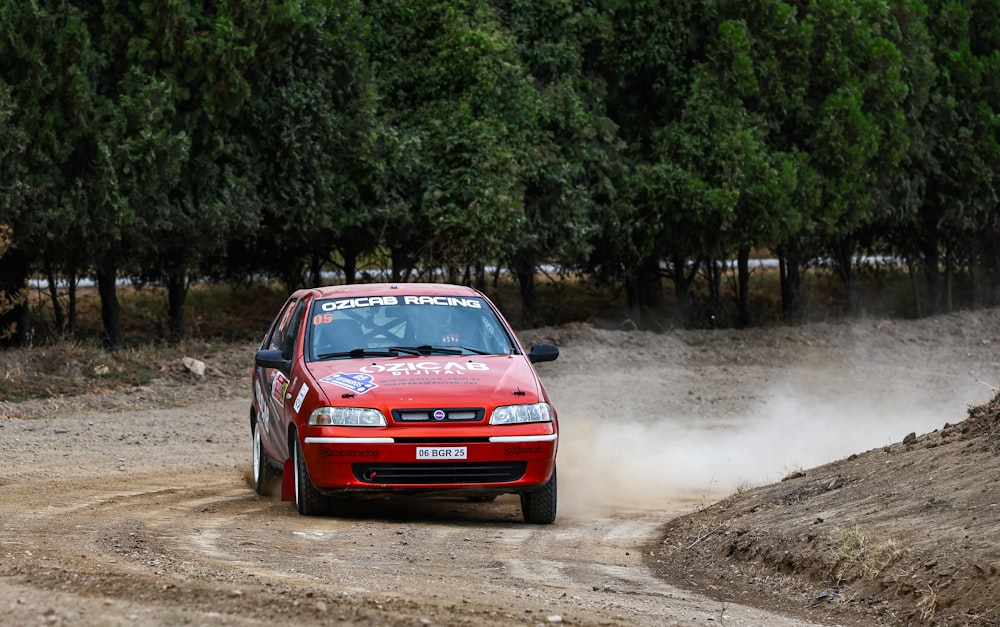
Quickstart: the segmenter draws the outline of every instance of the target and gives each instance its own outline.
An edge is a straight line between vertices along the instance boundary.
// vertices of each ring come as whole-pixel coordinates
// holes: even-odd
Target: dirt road
[[[997,385],[1000,312],[904,323],[868,321],[852,325],[826,324],[779,330],[653,333],[612,331],[576,326],[525,333],[526,339],[557,341],[563,350],[560,359],[539,369],[561,414],[560,513],[554,526],[523,525],[513,497],[482,505],[457,501],[412,501],[359,505],[331,518],[300,518],[290,504],[258,498],[248,484],[250,445],[246,381],[224,365],[251,359],[250,346],[213,355],[219,367],[207,380],[183,373],[138,391],[0,406],[0,590],[0,624],[37,625],[312,624],[419,625],[825,625],[822,614],[807,612],[808,600],[779,613],[711,600],[712,591],[654,576],[657,531],[668,521],[749,487],[776,481],[793,469],[806,468],[961,420],[968,405],[990,398],[987,380]]]

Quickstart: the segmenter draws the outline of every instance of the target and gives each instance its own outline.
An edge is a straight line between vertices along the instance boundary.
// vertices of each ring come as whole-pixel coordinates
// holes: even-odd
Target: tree
[[[848,310],[856,313],[858,306],[852,259],[860,232],[870,224],[881,185],[899,161],[907,143],[902,105],[908,90],[901,77],[902,57],[890,38],[898,33],[895,15],[885,3],[876,0],[854,3],[808,1],[734,7],[755,31],[760,92],[755,95],[750,109],[762,116],[771,153],[794,170],[795,188],[782,196],[799,210],[794,229],[785,229],[772,244],[781,256],[783,312],[792,321],[804,315],[800,273],[804,264],[824,246],[832,249],[848,295]]]
[[[257,51],[261,59],[251,76],[254,93],[243,116],[245,128],[253,134],[256,157],[255,169],[260,172],[259,191],[263,213],[253,249],[257,263],[286,282],[289,288],[300,286],[307,274],[312,285],[320,283],[322,269],[333,260],[334,249],[341,250],[347,282],[353,282],[358,255],[373,251],[378,243],[371,230],[374,164],[370,145],[374,121],[374,95],[363,42],[368,30],[358,2],[321,2],[298,6],[286,5],[269,26]]]
[[[109,181],[96,166],[101,156],[97,134],[100,104],[97,94],[96,78],[101,60],[92,44],[85,13],[69,3],[39,6],[35,3],[1,3],[0,12],[0,121],[3,125],[5,159],[0,159],[0,178],[3,188],[0,223],[12,227],[14,240],[0,267],[0,288],[12,294],[25,284],[31,270],[43,261],[60,265],[79,265],[86,240],[82,235],[90,208],[109,192]],[[10,311],[6,320],[16,320],[17,328],[6,344],[24,345],[30,336],[30,314],[23,300]]]
[[[954,0],[928,3],[929,11],[927,21],[938,71],[925,111],[921,118],[926,149],[916,165],[925,183],[918,210],[909,225],[910,243],[921,262],[928,294],[928,314],[951,306],[951,292],[941,287],[941,256],[945,255],[947,275],[949,282],[958,250],[967,249],[971,265],[978,265],[976,241],[980,235],[995,228],[998,195],[997,170],[1000,165],[1000,117],[1000,89],[995,78],[1000,70],[1000,27],[997,20],[998,3],[994,1]]]
[[[502,250],[502,261],[512,269],[520,287],[523,320],[536,320],[535,274],[540,263],[557,261],[567,268],[579,267],[590,255],[597,226],[597,205],[614,194],[609,175],[617,150],[616,128],[604,111],[603,79],[587,65],[586,50],[608,35],[608,17],[598,11],[594,2],[579,2],[511,0],[497,3],[503,23],[515,36],[520,60],[531,77],[536,96],[536,115],[529,120],[533,127],[527,132],[522,177],[525,224],[516,237],[510,239]]]
[[[113,306],[112,288],[122,259],[133,260],[140,278],[164,281],[167,287],[168,338],[175,341],[185,334],[183,313],[190,271],[233,238],[256,228],[258,207],[249,140],[234,123],[251,90],[246,76],[255,61],[256,42],[272,17],[267,8],[239,2],[157,5],[107,0],[99,17],[102,21],[102,51],[117,62],[106,75],[107,100],[112,103],[107,136],[110,167],[119,183],[119,209],[134,216],[135,223],[123,236],[120,248],[99,264],[98,282],[109,285],[103,306]]]
[[[604,272],[616,277],[625,284],[634,321],[641,323],[646,312],[660,309],[663,301],[661,259],[671,259],[675,271],[671,274],[682,283],[674,289],[685,290],[683,273],[691,268],[683,261],[686,251],[667,249],[666,227],[673,214],[686,208],[664,203],[660,184],[672,177],[672,165],[662,160],[665,140],[680,121],[692,82],[691,69],[704,59],[706,42],[716,30],[718,21],[718,3],[698,0],[665,3],[650,1],[610,4],[606,10],[612,33],[593,48],[594,63],[607,85],[606,105],[609,116],[618,127],[624,146],[621,160],[611,171],[619,173],[621,194],[612,204],[618,215],[603,217],[597,249],[611,253],[610,259],[595,259],[592,263]],[[672,241],[684,237],[678,232]]]
[[[700,268],[708,275],[709,298],[706,314],[715,325],[728,323],[721,296],[719,260],[739,259],[736,322],[742,326],[749,322],[748,279],[748,255],[752,246],[767,245],[796,225],[797,214],[789,202],[796,183],[794,163],[787,155],[773,152],[767,144],[767,128],[765,113],[747,109],[760,101],[761,90],[752,53],[751,35],[744,20],[729,20],[721,23],[704,62],[692,70],[692,83],[680,118],[658,131],[659,151],[655,162],[638,166],[640,188],[647,197],[644,204],[674,208],[663,212],[658,248],[674,252],[669,266],[675,288],[677,321],[686,327],[694,323],[692,285]]]
[[[427,268],[445,268],[449,279],[458,280],[474,266],[480,276],[485,260],[497,261],[515,233],[520,233],[524,225],[522,169],[526,166],[537,107],[537,94],[517,57],[514,40],[501,27],[492,5],[484,0],[459,3],[430,0],[415,3],[373,2],[367,6],[373,28],[370,47],[380,96],[379,127],[385,131],[379,142],[387,151],[386,167],[378,193],[383,209],[378,216],[384,236],[394,256],[394,277],[408,261],[418,259]]]
[[[0,188],[3,192],[0,196],[0,214],[7,220],[11,220],[20,213],[18,208],[22,203],[23,184],[26,174],[23,157],[26,141],[24,129],[14,124],[13,118],[16,107],[11,89],[3,80],[0,73]],[[25,311],[24,274],[22,270],[4,259],[13,241],[13,228],[8,224],[0,222],[0,342],[9,343],[8,339],[24,332],[17,329]],[[24,343],[23,335],[16,343]]]

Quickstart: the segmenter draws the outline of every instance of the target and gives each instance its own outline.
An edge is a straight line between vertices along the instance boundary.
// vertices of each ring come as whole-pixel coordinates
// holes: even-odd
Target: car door
[[[258,367],[254,392],[257,398],[265,448],[272,453],[273,458],[279,461],[288,458],[287,427],[290,407],[288,389],[297,358],[298,338],[301,327],[301,320],[306,308],[306,299],[292,296],[286,304],[263,343],[262,348],[280,350],[285,358],[291,365],[287,372],[280,369]]]

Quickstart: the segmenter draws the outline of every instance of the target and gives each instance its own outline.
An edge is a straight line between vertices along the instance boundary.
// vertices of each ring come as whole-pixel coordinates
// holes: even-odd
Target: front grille
[[[491,462],[487,463],[465,462],[395,464],[391,463],[358,463],[352,465],[353,473],[358,480],[374,484],[461,484],[513,482],[521,478],[525,473],[527,462]]]
[[[430,408],[428,409],[420,409],[392,410],[393,419],[398,423],[427,422],[472,422],[481,421],[484,416],[484,410],[480,408]]]

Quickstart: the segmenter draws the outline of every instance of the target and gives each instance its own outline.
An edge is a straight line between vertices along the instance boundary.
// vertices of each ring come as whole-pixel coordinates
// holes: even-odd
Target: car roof
[[[484,296],[481,292],[470,287],[458,285],[441,283],[367,283],[359,284],[324,286],[300,290],[295,294],[300,296],[311,292],[314,298],[347,298],[361,296],[386,296],[403,294],[408,295],[445,296],[478,297]]]

